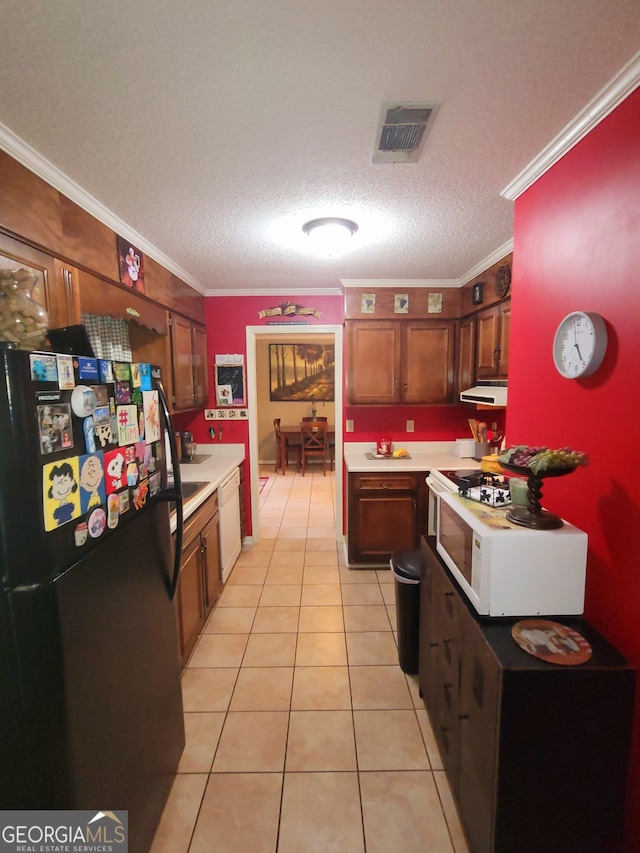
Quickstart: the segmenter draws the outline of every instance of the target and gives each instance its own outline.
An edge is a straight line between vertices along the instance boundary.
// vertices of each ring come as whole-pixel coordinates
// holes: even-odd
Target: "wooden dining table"
[[[300,424],[280,426],[280,431],[283,437],[288,443],[290,447],[302,447],[302,441]],[[335,454],[335,426],[327,426],[326,436],[327,438],[327,446],[329,450],[329,460],[333,469]]]

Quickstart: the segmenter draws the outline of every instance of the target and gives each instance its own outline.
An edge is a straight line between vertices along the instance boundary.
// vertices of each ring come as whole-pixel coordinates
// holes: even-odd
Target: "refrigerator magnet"
[[[110,529],[114,529],[118,526],[120,511],[120,499],[118,495],[114,493],[109,495],[107,503],[107,525]]]
[[[153,496],[157,494],[161,491],[161,472],[156,472],[150,476],[149,481],[149,487],[150,495]]]
[[[130,493],[129,489],[126,489],[118,494],[119,500],[119,508],[120,514],[127,512],[130,508]]]
[[[85,522],[80,522],[76,527],[74,531],[74,537],[75,545],[79,547],[83,546],[86,542],[88,538],[88,524]]]
[[[98,364],[97,359],[77,356],[76,359],[77,363],[78,377],[80,379],[97,383],[99,379]]]
[[[133,488],[133,505],[135,510],[141,510],[145,505],[147,500],[149,488],[149,483],[147,479],[140,482],[137,488]]]
[[[78,417],[85,418],[93,414],[97,405],[97,399],[95,393],[90,386],[83,385],[77,385],[71,393],[71,407],[74,414]]]
[[[130,404],[132,400],[131,387],[129,380],[120,380],[115,383],[115,395],[116,403],[120,405]]]
[[[38,382],[58,382],[58,376],[57,359],[55,354],[50,354],[39,353],[35,354],[30,354],[30,371],[32,380]]]
[[[113,362],[113,372],[116,382],[121,381],[125,381],[130,382],[131,377],[130,364],[122,362]]]
[[[101,452],[80,456],[80,492],[81,510],[83,514],[95,507],[104,504],[105,498],[104,460]]]
[[[93,417],[86,417],[83,422],[83,429],[85,440],[85,445],[87,453],[94,453],[96,450],[94,426]]]
[[[37,405],[38,424],[41,454],[45,455],[73,447],[73,437],[70,406],[65,403],[54,403],[43,405]]]
[[[118,444],[121,446],[132,444],[139,440],[138,410],[135,405],[119,405],[117,409],[118,437]]]
[[[93,538],[97,538],[102,535],[106,526],[106,513],[102,507],[95,508],[88,519],[88,525],[89,535]]]
[[[131,363],[131,378],[132,384],[134,388],[140,388],[141,384],[139,365],[138,363]]]
[[[48,463],[43,466],[43,501],[45,530],[50,531],[56,529],[81,515],[81,509],[78,483],[79,479],[79,460],[77,456],[58,463]]]
[[[99,367],[100,381],[104,383],[113,383],[114,379],[112,363],[110,360],[99,359]]]
[[[151,364],[146,363],[139,363],[140,379],[140,387],[142,391],[148,391],[152,390]]]
[[[117,449],[105,452],[104,456],[105,478],[105,485],[107,494],[118,491],[126,486],[125,465],[125,455],[122,449]]]
[[[144,422],[144,434],[146,443],[149,444],[159,440],[161,435],[159,405],[158,391],[143,391],[143,398]]]
[[[75,386],[75,378],[73,364],[73,356],[66,354],[57,354],[57,364],[59,388],[63,390],[72,390]]]
[[[128,487],[134,487],[138,481],[139,477],[139,473],[138,468],[135,462],[133,462],[127,465],[126,474],[126,479]]]

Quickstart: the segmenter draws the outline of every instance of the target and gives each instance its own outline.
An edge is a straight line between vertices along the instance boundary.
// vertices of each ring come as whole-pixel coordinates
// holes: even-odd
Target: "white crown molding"
[[[286,290],[273,288],[265,289],[253,288],[255,289],[230,289],[208,290],[203,294],[208,297],[220,297],[261,296],[281,299],[290,298],[299,301],[301,297],[328,296],[343,296],[343,291],[339,288],[315,288],[297,289],[288,294]]]
[[[500,260],[506,255],[513,251],[513,240],[512,238],[498,248],[483,260],[477,264],[459,279],[458,286],[461,287],[479,275],[483,274],[487,269]]]
[[[51,163],[0,122],[0,148],[93,216],[117,234],[131,241],[136,247],[159,263],[201,294],[205,294],[205,289],[202,284],[181,268],[138,233]]]
[[[638,52],[621,70],[586,106],[541,152],[500,194],[511,201],[516,199],[584,137],[640,85],[640,52]]]
[[[341,283],[345,289],[352,288],[434,288],[441,289],[459,287],[458,281],[453,279],[443,280],[424,280],[406,279],[400,280],[392,279],[388,280],[384,279],[368,279],[357,280],[341,279]]]

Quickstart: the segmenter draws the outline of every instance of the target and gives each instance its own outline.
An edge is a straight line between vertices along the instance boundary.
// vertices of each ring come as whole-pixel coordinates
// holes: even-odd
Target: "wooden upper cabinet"
[[[76,264],[91,270],[116,282],[120,280],[117,252],[116,236],[112,230],[71,200],[60,195],[60,209],[63,232],[63,241],[62,254],[73,259]]]
[[[509,340],[510,324],[510,300],[479,312],[477,316],[477,352],[476,379],[506,378],[508,373]]]
[[[476,319],[474,315],[466,318],[459,323],[458,332],[457,360],[455,390],[456,398],[459,393],[472,387],[475,383],[476,341]]]
[[[76,277],[76,270],[47,254],[4,234],[0,234],[1,277],[4,282],[15,281],[17,285],[16,297],[26,303],[23,311],[18,304],[9,317],[2,317],[0,325],[24,315],[25,323],[29,325],[22,330],[22,323],[17,333],[19,339],[25,329],[30,336],[29,329],[33,325],[34,336],[24,337],[23,345],[30,348],[43,345],[43,333],[49,328],[56,328],[81,322]],[[46,312],[46,318],[38,319],[29,307],[31,303],[42,307]],[[36,326],[42,326],[38,335]]]
[[[173,404],[176,411],[193,409],[206,404],[208,397],[208,383],[206,343],[206,327],[194,324],[186,318],[173,314],[171,320],[171,340],[173,383]]]
[[[347,363],[346,386],[347,401],[349,405],[383,404],[400,403],[401,327],[397,321],[347,321]]]
[[[419,404],[434,404],[451,403],[453,396],[455,341],[455,323],[451,321],[406,321],[390,320],[386,321],[351,321],[347,323],[348,358],[347,371],[347,400],[349,405]]]
[[[401,391],[402,401],[407,404],[442,404],[452,402],[453,394],[455,343],[455,323],[448,321],[404,321],[402,325],[402,370]]]

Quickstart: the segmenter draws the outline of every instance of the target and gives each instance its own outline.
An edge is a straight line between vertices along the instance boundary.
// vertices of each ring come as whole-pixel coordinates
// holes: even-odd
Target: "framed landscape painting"
[[[270,401],[335,401],[335,348],[333,344],[287,344],[271,343],[269,350]]]

